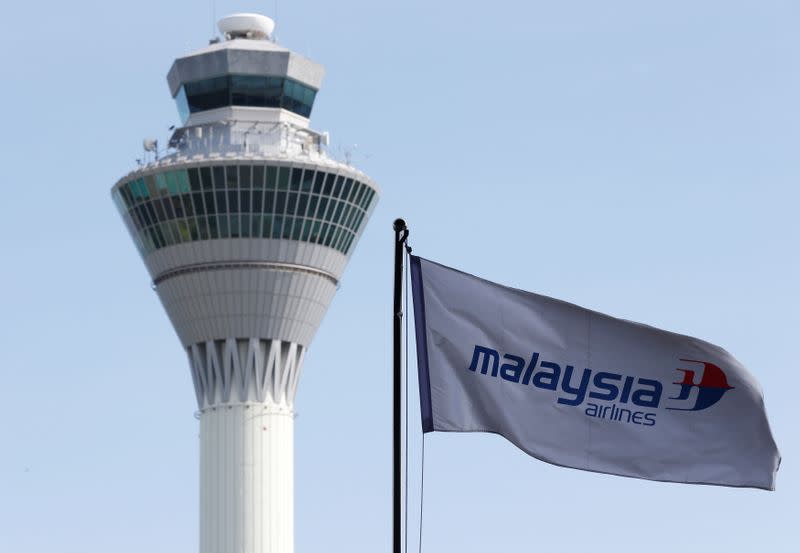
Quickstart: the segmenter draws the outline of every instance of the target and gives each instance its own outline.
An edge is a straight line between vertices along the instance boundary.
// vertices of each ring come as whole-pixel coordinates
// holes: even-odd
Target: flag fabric
[[[532,456],[555,465],[650,480],[773,489],[780,459],[764,409],[762,391],[753,376],[725,350],[708,342],[616,318],[544,296],[499,285],[412,255],[411,268],[423,431],[498,433]]]

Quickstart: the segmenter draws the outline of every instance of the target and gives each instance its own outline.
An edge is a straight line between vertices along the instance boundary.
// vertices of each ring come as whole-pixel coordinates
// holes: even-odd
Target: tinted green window
[[[133,198],[136,203],[140,202],[149,196],[146,187],[144,187],[143,182],[140,178],[130,183],[130,187],[131,193]]]
[[[322,243],[326,246],[330,246],[330,244],[335,233],[335,229],[332,225],[329,229],[329,230]]]
[[[332,174],[328,174],[326,178],[325,184],[323,189],[322,194],[329,197],[332,193],[333,188],[336,177],[336,175]]]
[[[254,213],[251,217],[251,231],[250,236],[256,238],[260,237],[261,231],[261,227],[262,215]]]
[[[362,206],[361,207],[365,210],[367,210],[371,202],[374,192],[372,189],[368,189],[366,193],[362,202]]]
[[[184,123],[186,122],[189,116],[190,112],[185,90],[184,86],[182,85],[179,90],[177,95],[175,97],[177,107],[179,114],[180,120]]]
[[[238,165],[240,188],[252,188],[252,170],[250,165]]]
[[[333,216],[334,211],[336,207],[337,202],[334,200],[330,200],[328,206],[328,207],[322,217],[323,219],[327,221],[331,221]]]
[[[165,183],[166,181],[167,193],[170,195],[174,195],[178,194],[177,182],[176,175],[176,171],[167,171],[164,175]]]
[[[342,202],[337,202],[336,208],[333,217],[334,222],[339,223],[340,223],[343,209],[345,204]]]
[[[128,188],[129,184],[127,184],[120,187],[117,192],[118,192],[122,199],[126,208],[129,209],[132,207],[133,203],[132,199],[130,196]]]
[[[230,236],[228,219],[227,215],[217,215],[217,221],[218,229],[220,238],[229,238]]]
[[[243,212],[239,217],[239,232],[242,237],[250,237],[251,233],[251,218],[250,214]]]
[[[263,213],[275,213],[275,191],[266,191],[264,196],[264,200]]]
[[[148,216],[148,224],[151,225],[156,223],[157,219],[153,205],[153,201],[149,201],[144,204],[145,210]]]
[[[144,192],[140,190],[139,185],[140,187],[140,179],[137,179],[129,184],[129,189],[134,202],[134,203],[138,203],[142,201],[146,196],[146,189],[144,189]]]
[[[375,197],[375,190],[346,176],[310,169],[243,164],[171,170],[144,176],[122,184],[112,191],[113,200],[123,214],[127,213],[137,246],[144,254],[159,248],[192,241],[234,237],[280,238],[315,243],[348,253],[365,216]]]
[[[354,227],[355,220],[357,215],[358,215],[358,211],[353,207],[350,212],[345,222],[345,226],[351,230],[355,230]]]
[[[149,198],[150,197],[156,197],[158,194],[158,192],[155,181],[155,175],[146,175],[144,178],[144,183],[145,183]]]
[[[266,94],[265,92],[266,102],[265,107],[280,107],[280,101],[282,93],[283,83],[283,79],[279,77],[267,77],[266,86]]]
[[[191,195],[194,207],[194,212],[197,214],[204,215],[206,212],[204,206],[203,197],[202,193],[196,192]]]
[[[131,204],[134,205],[141,201],[142,197],[138,192],[138,181],[133,181],[127,185],[127,192],[130,198]]]
[[[182,84],[175,98],[181,120],[185,122],[191,113],[233,105],[255,107],[281,107],[305,117],[309,118],[317,91],[297,81],[282,77],[249,75],[226,75]]]
[[[342,229],[338,227],[333,230],[329,239],[326,239],[326,245],[328,246],[332,246],[338,239],[342,231]]]
[[[290,190],[294,191],[298,191],[301,185],[303,169],[299,168],[294,168],[292,172]]]
[[[155,223],[154,222],[151,217],[146,204],[140,204],[137,208],[137,212],[142,222],[142,227],[148,227]]]
[[[216,212],[222,216],[228,212],[227,199],[227,192],[220,190],[215,193],[216,207]]]
[[[208,228],[207,217],[203,216],[197,218],[197,224],[200,237],[201,240],[207,240],[209,237],[209,232]]]
[[[310,169],[306,169],[303,174],[302,184],[300,189],[305,192],[309,192],[312,190],[313,186],[314,170]]]
[[[202,188],[200,180],[200,170],[196,168],[191,168],[187,171],[190,184],[190,188],[193,190]],[[177,181],[176,186],[177,188]]]
[[[191,238],[194,242],[199,239],[199,232],[197,226],[196,218],[188,218],[188,224]]]
[[[167,187],[166,179],[164,173],[159,173],[153,176],[155,177],[156,196],[162,196],[168,194]]]
[[[231,213],[240,213],[239,198],[239,190],[230,190],[227,192],[228,210]]]
[[[262,107],[266,105],[267,78],[262,76],[240,75],[232,75],[230,79],[231,99],[233,105],[246,106],[257,106]]]
[[[243,213],[249,213],[252,211],[251,206],[251,191],[245,187],[240,190],[240,211]]]
[[[217,190],[223,189],[225,186],[225,170],[224,166],[214,166],[210,169],[213,176],[213,180],[214,188]],[[203,174],[204,180],[205,178],[205,174]]]
[[[232,238],[236,238],[240,237],[240,218],[238,214],[231,214],[229,217],[229,221],[230,235]]]
[[[352,188],[352,184],[353,180],[349,178],[344,183],[341,197],[345,200],[349,200]]]
[[[275,189],[277,180],[277,167],[267,167],[266,172],[266,182],[265,187],[268,189]]]
[[[196,214],[196,211],[193,203],[191,194],[185,194],[181,196],[186,216],[192,216]]]
[[[211,190],[213,187],[212,171],[211,168],[206,166],[207,167],[201,167],[199,172],[200,174],[203,190]]]
[[[209,235],[211,239],[216,239],[220,237],[219,232],[217,220],[216,216],[210,216],[207,218],[207,222],[209,230]]]
[[[281,214],[285,213],[286,209],[286,202],[287,192],[276,192],[276,199],[274,208],[273,212],[277,214]]]
[[[171,196],[170,201],[172,206],[172,210],[175,218],[180,218],[184,216],[184,211],[182,201],[180,196]]]
[[[309,118],[315,97],[316,91],[298,82],[289,79],[285,79],[281,106],[302,116]]]
[[[350,235],[351,234],[347,231],[343,231],[340,236],[340,238],[338,242],[335,247],[339,250],[343,252],[343,247],[346,240]]]
[[[265,175],[264,166],[260,165],[257,165],[252,167],[252,184],[253,188],[264,188],[264,177]]]
[[[360,203],[366,188],[362,183],[358,183],[358,189],[356,195],[354,196],[353,203],[357,205],[360,205]]]
[[[291,239],[291,230],[294,220],[292,217],[285,217],[284,220],[283,231],[281,237],[284,239]]]
[[[309,242],[314,243],[318,242],[321,227],[321,223],[318,221],[314,221],[312,227],[311,232],[309,238]]]
[[[230,105],[228,77],[218,77],[190,83],[185,83],[184,87],[189,109],[191,113],[213,109]]]
[[[305,216],[307,211],[308,204],[309,194],[305,193],[298,194],[297,214],[301,216]]]
[[[163,205],[160,199],[152,200],[152,204],[155,214],[155,221],[162,221],[166,220],[166,215],[164,210]]]
[[[152,229],[153,233],[154,231],[156,245],[158,248],[167,246],[167,244],[164,236],[160,229],[157,226]]]
[[[181,170],[174,172],[175,180],[176,178],[177,189],[178,193],[184,193],[189,192],[192,188],[188,176],[187,172],[185,170]]]
[[[170,234],[172,238],[172,243],[176,244],[180,242],[180,236],[179,229],[177,221],[170,221],[169,226]]]
[[[328,223],[323,223],[321,227],[319,236],[318,237],[317,243],[322,243],[322,242],[325,238],[329,232],[330,226]]]
[[[215,214],[217,211],[214,197],[214,193],[209,191],[210,192],[204,192],[203,195],[205,209],[207,214]]]
[[[233,165],[225,167],[226,177],[225,186],[229,189],[233,189],[238,187],[238,166]]]
[[[300,239],[303,241],[309,241],[309,237],[312,229],[313,221],[310,219],[306,219],[304,222],[301,237]]]
[[[278,173],[278,179],[277,190],[287,190],[288,188],[289,180],[290,168],[286,167],[280,167]]]
[[[272,219],[272,215],[268,214],[262,216],[262,227],[261,234],[262,238],[270,238],[271,236],[272,225],[273,225]]]
[[[313,192],[316,194],[320,194],[322,190],[325,181],[326,173],[322,172],[317,172],[314,183],[313,188]]]
[[[316,218],[320,219],[324,218],[326,212],[328,207],[328,198],[324,197],[319,198],[318,210],[317,208]]]

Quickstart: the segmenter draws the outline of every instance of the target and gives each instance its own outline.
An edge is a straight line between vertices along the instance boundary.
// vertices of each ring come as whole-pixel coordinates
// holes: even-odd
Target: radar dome
[[[275,22],[270,18],[261,14],[249,13],[238,13],[224,17],[218,21],[218,29],[229,39],[240,38],[268,40],[271,36],[275,26]]]

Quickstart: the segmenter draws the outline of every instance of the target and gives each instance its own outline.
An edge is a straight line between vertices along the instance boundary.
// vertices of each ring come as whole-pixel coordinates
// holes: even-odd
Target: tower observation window
[[[185,84],[185,91],[188,103],[189,109],[192,113],[221,107],[230,104],[228,77],[218,77]]]
[[[185,123],[189,114],[229,106],[283,108],[307,118],[310,116],[317,91],[297,81],[283,77],[248,75],[227,75],[182,84],[175,98],[181,120]]]
[[[224,238],[265,238],[295,240],[332,248],[346,255],[350,252],[364,220],[374,203],[375,190],[366,184],[345,176],[309,168],[254,164],[227,164],[166,171],[133,179],[120,184],[112,192],[114,200],[143,255],[168,246],[201,240]]]

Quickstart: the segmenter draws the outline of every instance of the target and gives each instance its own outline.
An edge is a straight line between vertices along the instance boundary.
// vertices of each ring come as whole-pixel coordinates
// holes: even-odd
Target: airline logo
[[[521,385],[530,386],[552,392],[557,404],[583,408],[586,416],[606,420],[655,427],[659,408],[675,411],[700,411],[712,407],[731,389],[724,371],[713,363],[689,359],[679,359],[685,363],[690,363],[696,368],[677,368],[682,377],[680,381],[666,384],[680,386],[677,395],[663,399],[665,385],[658,379],[627,375],[611,371],[598,371],[588,368],[578,371],[574,366],[540,359],[540,353],[534,351],[529,358],[508,353],[503,354],[492,348],[475,345],[471,362],[467,369],[472,372]]]
[[[679,395],[668,399],[679,400],[688,400],[693,389],[698,389],[694,405],[688,408],[682,407],[666,407],[671,410],[697,411],[706,409],[717,403],[727,391],[734,388],[728,384],[727,378],[723,370],[713,363],[687,359],[681,359],[681,361],[703,366],[703,372],[699,383],[695,384],[696,370],[679,368],[678,371],[683,373],[682,381],[673,383],[680,386]]]

